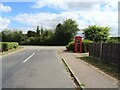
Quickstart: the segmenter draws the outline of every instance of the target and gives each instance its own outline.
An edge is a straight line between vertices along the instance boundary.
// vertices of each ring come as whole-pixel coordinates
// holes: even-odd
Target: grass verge
[[[12,49],[8,50],[9,51],[0,52],[0,57],[2,55],[6,55],[16,51],[22,49],[24,47],[17,47],[19,48],[14,49],[16,48]]]
[[[107,74],[108,74],[113,77],[119,80],[120,80],[120,74],[119,67],[115,65],[109,64],[107,64],[101,60],[98,60],[94,58],[90,57],[80,57],[81,59],[90,64],[91,64],[96,67],[99,68],[99,69]]]

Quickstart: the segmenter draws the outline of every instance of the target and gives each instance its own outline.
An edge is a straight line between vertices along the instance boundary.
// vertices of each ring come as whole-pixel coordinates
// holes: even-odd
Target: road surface
[[[58,54],[57,50],[64,48],[62,47],[48,47],[30,46],[26,46],[25,49],[22,50],[6,56],[2,57],[2,87],[5,88],[74,88],[75,86],[70,77],[66,71],[64,66]]]

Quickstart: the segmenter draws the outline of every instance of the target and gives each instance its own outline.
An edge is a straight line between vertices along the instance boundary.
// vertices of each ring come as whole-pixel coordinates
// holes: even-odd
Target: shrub
[[[1,47],[2,45],[1,50],[2,51],[7,51],[14,48],[16,48],[20,45],[16,42],[1,42]],[[16,45],[16,46],[15,47],[15,45]]]
[[[28,45],[29,44],[27,40],[23,41],[19,41],[21,42],[18,44],[23,45]]]
[[[120,42],[116,39],[110,39],[106,42],[111,43],[118,43]]]
[[[74,51],[74,41],[71,42],[66,46],[67,50],[72,51]]]
[[[89,44],[93,42],[90,40],[84,39],[82,42],[82,53],[90,52],[89,51]]]
[[[8,44],[6,43],[2,43],[2,51],[8,51]]]

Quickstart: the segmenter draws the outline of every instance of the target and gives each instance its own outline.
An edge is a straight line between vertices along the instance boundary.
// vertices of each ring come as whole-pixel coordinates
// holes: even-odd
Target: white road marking
[[[27,62],[35,53],[33,53],[33,54],[28,57],[28,58],[23,61],[23,63]]]

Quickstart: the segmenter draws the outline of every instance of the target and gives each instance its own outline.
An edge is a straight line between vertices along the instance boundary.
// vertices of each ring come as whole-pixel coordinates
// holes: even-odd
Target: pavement
[[[66,71],[63,63],[58,54],[58,50],[60,50],[64,48],[65,47],[58,47],[36,46],[24,46],[23,45],[24,49],[19,51],[2,57],[2,88],[74,88],[75,86],[75,85]]]
[[[80,59],[79,59],[75,57],[79,57],[83,54],[75,53],[68,52],[62,51],[60,51],[59,54],[60,56],[66,63],[71,70],[74,75],[79,83],[85,86],[85,88],[118,88],[118,80],[108,75],[101,71],[97,68],[96,68],[93,66]]]

